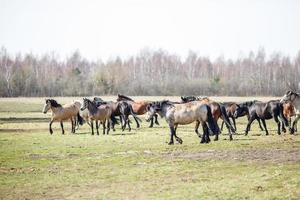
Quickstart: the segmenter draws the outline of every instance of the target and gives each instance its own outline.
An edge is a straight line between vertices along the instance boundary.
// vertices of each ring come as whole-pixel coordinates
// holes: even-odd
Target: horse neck
[[[161,111],[158,112],[161,117],[166,117],[167,111],[168,113],[169,107],[172,105],[167,104],[163,104]]]
[[[96,114],[98,109],[97,106],[92,103],[88,103],[87,109],[88,109],[91,114]]]
[[[57,113],[58,111],[62,109],[62,107],[55,107],[51,106],[50,109],[51,110],[53,114]]]

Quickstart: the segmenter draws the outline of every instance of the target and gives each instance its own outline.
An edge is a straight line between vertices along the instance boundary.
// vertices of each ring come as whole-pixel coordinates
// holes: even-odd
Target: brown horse
[[[93,136],[94,134],[93,122],[96,121],[96,127],[97,135],[99,135],[99,126],[97,122],[98,121],[100,121],[102,123],[103,129],[103,134],[105,134],[106,124],[106,120],[107,122],[107,134],[109,134],[110,126],[110,119],[112,112],[111,107],[107,105],[99,105],[101,106],[97,107],[96,103],[86,98],[83,98],[83,104],[81,108],[81,110],[85,110],[87,108],[89,112],[89,120],[91,124],[92,134]]]
[[[132,105],[133,112],[137,115],[143,115],[147,112],[147,108],[149,104],[153,102],[151,101],[135,101],[132,99],[124,95],[118,94],[117,102],[118,101],[125,101]],[[158,126],[159,124],[157,120],[157,114],[154,114],[155,122]],[[150,126],[148,127],[153,127],[153,119],[154,118],[150,119]],[[139,125],[136,119],[137,124],[138,124],[137,128],[139,128]]]
[[[79,114],[80,106],[81,106],[79,102],[74,102],[70,104],[67,104],[63,106],[53,99],[47,99],[46,98],[45,103],[43,110],[43,112],[45,115],[50,108],[52,112],[52,117],[49,126],[50,135],[51,134],[53,133],[52,127],[52,123],[56,121],[60,123],[62,131],[62,134],[64,134],[63,121],[71,120],[72,131],[70,132],[75,133],[75,122],[76,118],[81,125],[83,121],[83,120],[81,116]]]
[[[236,127],[236,123],[234,115],[235,111],[237,107],[237,104],[234,102],[224,102],[226,103],[222,103],[225,107],[228,118],[231,118],[233,123],[233,126],[235,131],[237,130]],[[223,130],[224,122],[223,120],[221,126],[221,131]]]
[[[231,124],[227,115],[225,107],[218,103],[214,101],[213,101],[207,97],[193,97],[195,96],[184,97],[182,96],[181,98],[182,102],[187,102],[196,101],[194,100],[201,102],[201,103],[209,105],[211,109],[212,115],[215,121],[217,122],[219,119],[220,118],[224,121],[229,132],[229,139],[232,140],[232,133],[235,133],[235,131]],[[218,140],[218,134],[216,134],[214,140]]]

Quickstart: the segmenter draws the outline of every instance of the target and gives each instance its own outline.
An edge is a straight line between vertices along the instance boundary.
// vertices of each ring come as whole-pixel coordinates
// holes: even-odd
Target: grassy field
[[[70,123],[65,124],[66,135],[61,135],[60,124],[53,124],[54,134],[49,136],[48,128],[49,114],[45,115],[41,113],[44,102],[43,98],[13,98],[9,99],[1,98],[0,103],[0,199],[300,199],[300,136],[287,134],[277,135],[274,120],[267,121],[267,125],[270,131],[270,135],[266,137],[264,132],[259,131],[257,121],[253,124],[252,129],[248,136],[243,135],[247,119],[242,118],[237,120],[238,132],[233,141],[228,140],[227,131],[223,131],[219,141],[213,141],[209,144],[200,144],[199,139],[193,131],[193,125],[178,127],[178,134],[183,140],[183,145],[177,144],[169,147],[166,143],[169,138],[169,131],[164,119],[159,119],[161,125],[154,128],[148,128],[148,123],[143,121],[141,128],[123,132],[119,129],[109,135],[91,136],[89,127],[85,124],[74,134],[70,134]],[[236,98],[214,97],[220,101],[241,101],[255,98]],[[77,98],[56,98],[61,102],[65,103]],[[178,100],[180,97],[155,97],[155,99],[167,99]],[[264,100],[271,99],[270,97],[256,99]],[[146,97],[139,97],[136,99],[146,99]]]

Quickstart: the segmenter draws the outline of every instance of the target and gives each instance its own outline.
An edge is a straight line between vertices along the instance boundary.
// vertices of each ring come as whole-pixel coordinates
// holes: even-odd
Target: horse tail
[[[128,107],[129,105],[130,112],[132,116],[133,116],[136,121],[142,122],[142,120],[138,117],[137,116],[135,112],[133,110],[131,105],[129,103]]]
[[[80,125],[83,125],[84,121],[85,120],[81,117],[79,111],[77,114],[77,120]]]
[[[213,119],[212,112],[210,106],[209,106],[205,104],[204,106],[206,106],[207,112],[207,121],[209,129],[213,132],[214,135],[216,135],[220,133],[220,130],[218,125],[214,118]]]
[[[219,103],[220,108],[221,112],[222,118],[225,123],[230,129],[234,134],[235,132],[235,131],[231,124],[231,123],[227,114],[227,112],[225,106]]]
[[[283,112],[283,108],[284,110],[283,105],[282,103],[279,103],[279,110],[280,108],[279,116],[282,120],[285,126],[289,127],[289,125],[288,121]]]

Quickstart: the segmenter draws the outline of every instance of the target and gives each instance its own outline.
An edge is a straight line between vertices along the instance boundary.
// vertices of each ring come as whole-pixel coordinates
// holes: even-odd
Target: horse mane
[[[62,105],[58,103],[57,102],[56,100],[52,99],[48,99],[45,101],[49,101],[51,105],[51,106],[56,107],[62,107]]]
[[[134,101],[134,100],[127,96],[120,94],[118,94],[118,98],[125,99],[131,101],[135,102]]]

